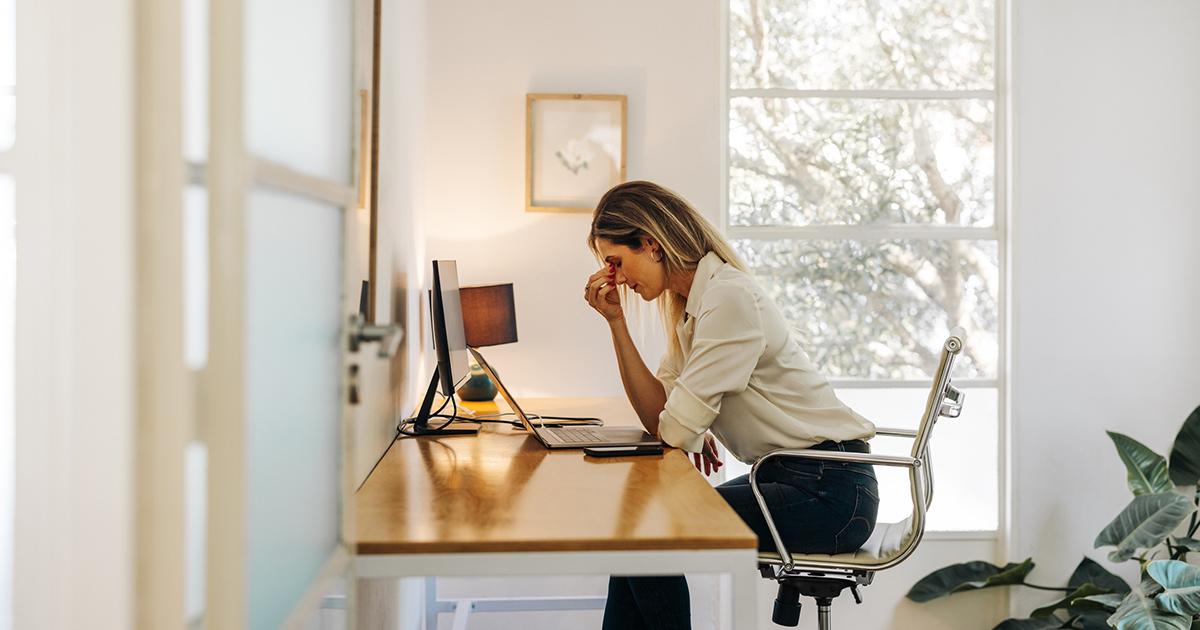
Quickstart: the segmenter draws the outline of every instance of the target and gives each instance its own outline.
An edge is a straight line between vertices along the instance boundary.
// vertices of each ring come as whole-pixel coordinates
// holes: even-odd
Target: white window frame
[[[997,474],[997,526],[995,530],[947,530],[926,532],[926,538],[938,540],[967,540],[994,539],[1004,547],[1011,517],[1009,443],[1010,375],[1010,242],[1010,118],[1009,35],[1010,9],[1008,0],[995,0],[993,47],[994,78],[991,90],[798,90],[778,88],[735,89],[730,87],[730,22],[731,0],[722,0],[718,5],[719,21],[719,126],[720,168],[719,229],[729,239],[862,240],[909,239],[949,240],[991,240],[997,243],[999,254],[998,328],[997,335],[998,356],[996,378],[955,378],[955,385],[964,388],[993,388],[997,390]],[[948,100],[989,99],[994,105],[994,218],[991,227],[913,225],[731,226],[729,220],[729,120],[731,99],[737,97],[802,98],[860,98],[899,100]],[[930,380],[879,380],[842,378],[829,380],[836,389],[893,389],[930,387]]]

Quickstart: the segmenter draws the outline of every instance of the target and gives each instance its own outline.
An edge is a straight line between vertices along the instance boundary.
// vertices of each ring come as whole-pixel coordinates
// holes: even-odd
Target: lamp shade
[[[469,347],[482,347],[517,342],[517,333],[513,287],[512,283],[502,284],[464,287],[460,288],[460,297],[466,342]]]

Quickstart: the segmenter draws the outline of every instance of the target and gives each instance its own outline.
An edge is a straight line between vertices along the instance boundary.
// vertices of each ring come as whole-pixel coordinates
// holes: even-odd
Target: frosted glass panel
[[[352,80],[352,23],[354,3],[341,0],[246,0],[245,82],[247,147],[252,155],[287,165],[309,174],[349,184],[352,166],[352,114],[355,97]]]
[[[15,484],[15,422],[14,382],[15,350],[14,344],[15,326],[15,265],[16,261],[14,180],[11,175],[0,174],[0,630],[10,630],[13,626],[13,536]]]
[[[182,66],[183,144],[185,161],[196,163],[207,163],[209,137],[208,116],[209,50],[208,43],[209,37],[208,20],[209,0],[182,0],[181,7],[183,19],[182,26]]]
[[[184,189],[183,204],[184,320],[184,364],[191,370],[200,370],[206,365],[208,356],[208,290],[209,286],[208,191],[203,186],[189,185]]]
[[[340,418],[339,379],[341,360],[339,337],[342,307],[342,211],[335,206],[264,189],[254,189],[248,196],[246,283],[246,403],[247,407],[249,627],[255,630],[273,630],[280,626],[339,543],[340,501]]]
[[[197,627],[202,621],[206,601],[207,499],[208,458],[206,445],[198,440],[188,443],[185,452],[185,618],[190,627]]]

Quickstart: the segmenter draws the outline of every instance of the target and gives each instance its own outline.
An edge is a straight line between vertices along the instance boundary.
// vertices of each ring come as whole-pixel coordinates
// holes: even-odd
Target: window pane
[[[920,240],[858,241],[742,240],[733,240],[733,245],[802,338],[802,346],[827,377],[883,379],[932,378],[945,337],[952,326],[962,325],[968,334],[957,377],[993,378],[997,375],[998,285],[998,247],[996,241],[932,241]]]
[[[966,395],[960,418],[940,418],[934,429],[931,450],[934,479],[934,499],[928,514],[928,529],[941,531],[994,530],[998,528],[998,390],[991,388],[962,389]],[[917,429],[929,394],[927,389],[842,389],[837,392],[840,399],[880,427]],[[881,504],[879,522],[897,522],[909,516],[912,509],[907,470],[877,465],[876,474],[880,483]],[[912,439],[877,436],[871,443],[873,454],[911,455]],[[954,376],[961,376],[962,371],[956,368]]]
[[[846,224],[944,224],[982,227],[994,224],[993,102],[985,100],[914,101],[849,99],[767,99],[743,97],[730,100],[730,226],[788,226]]]
[[[992,55],[994,0],[853,0],[732,0],[730,4],[730,81],[733,88],[769,87],[802,89],[992,89],[994,79]]]

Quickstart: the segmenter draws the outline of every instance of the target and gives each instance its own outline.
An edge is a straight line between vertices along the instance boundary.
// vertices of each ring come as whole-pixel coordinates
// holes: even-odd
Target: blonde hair
[[[661,246],[662,262],[668,279],[695,269],[702,258],[709,252],[713,252],[725,262],[748,274],[750,270],[716,228],[680,195],[660,185],[644,181],[634,181],[617,185],[605,193],[596,207],[587,241],[591,250],[599,258],[599,240],[626,247],[636,252],[643,248],[643,238],[651,238]],[[686,298],[667,288],[658,298],[659,309],[670,352],[677,357],[681,348],[674,328],[686,309]]]

